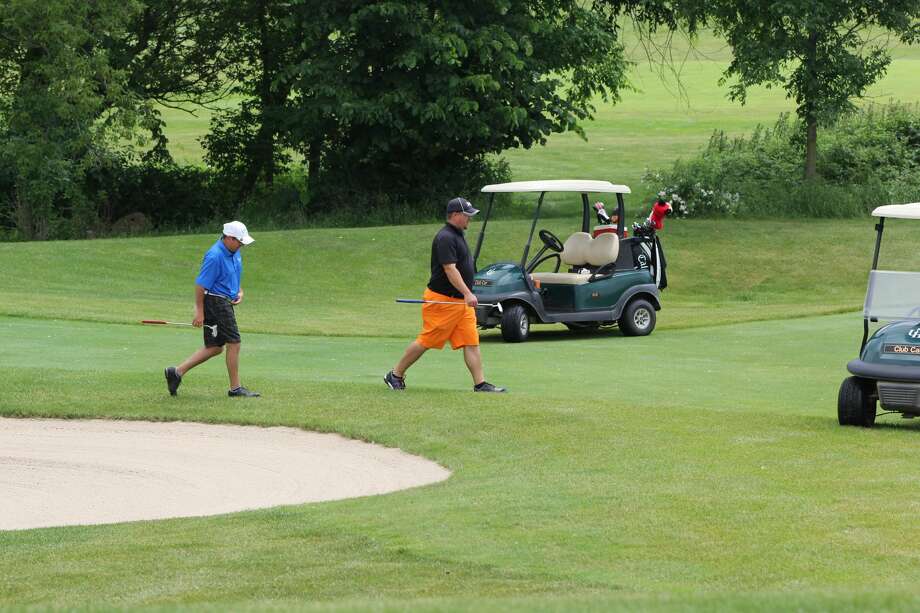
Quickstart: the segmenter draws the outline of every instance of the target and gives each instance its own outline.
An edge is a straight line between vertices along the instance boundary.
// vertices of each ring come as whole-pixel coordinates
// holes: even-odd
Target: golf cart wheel
[[[501,330],[503,339],[507,342],[523,342],[529,337],[530,319],[529,314],[527,310],[523,305],[515,304],[504,309],[501,322]]]
[[[646,300],[639,298],[629,303],[618,321],[619,326],[625,336],[644,336],[649,334],[653,331],[656,321],[656,313],[652,304]]]
[[[858,377],[848,377],[842,382],[838,396],[838,420],[840,425],[847,425],[869,427],[874,425],[876,414],[876,401],[871,392],[871,383]]]

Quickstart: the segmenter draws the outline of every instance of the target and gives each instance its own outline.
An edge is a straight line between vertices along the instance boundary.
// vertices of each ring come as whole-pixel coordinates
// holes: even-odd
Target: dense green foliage
[[[492,0],[466,3],[408,0],[335,2],[257,0],[238,3],[236,42],[229,46],[234,59],[229,72],[243,103],[217,115],[206,143],[209,161],[248,193],[260,178],[270,184],[278,168],[290,164],[293,151],[306,166],[315,207],[328,208],[338,199],[374,204],[388,199],[426,201],[469,190],[495,175],[484,157],[511,148],[541,144],[549,133],[580,129],[579,122],[590,117],[593,97],[615,98],[625,78],[623,55],[611,25],[576,1]]]
[[[893,105],[873,106],[843,115],[825,130],[817,160],[824,173],[820,180],[802,183],[799,162],[805,134],[801,121],[782,116],[770,129],[760,127],[748,137],[730,138],[716,131],[705,149],[695,156],[679,160],[669,169],[650,173],[646,178],[655,188],[667,190],[681,216],[727,215],[782,215],[832,217],[861,215],[881,204],[920,201],[920,106]]]
[[[105,228],[126,203],[118,193],[130,191],[133,177],[168,161],[161,120],[153,103],[167,104],[200,99],[220,83],[222,34],[208,18],[224,4],[221,0],[106,0],[92,3],[70,0],[18,0],[0,4],[0,169],[0,233],[6,227],[22,238],[82,237]],[[146,137],[153,138],[144,169],[137,168],[138,158],[127,144]],[[179,194],[163,194],[168,201]],[[193,183],[183,187],[187,191],[194,189]]]
[[[109,31],[124,31],[137,5],[119,0],[108,0],[93,4],[67,0],[49,3],[43,0],[23,0],[0,4],[0,71],[0,164],[6,176],[3,211],[26,238],[47,238],[55,234],[55,225],[66,217],[80,224],[93,217],[94,202],[87,198],[82,187],[87,172],[105,162],[112,139],[128,134],[136,118],[134,114],[140,102],[128,87],[126,74],[115,67],[105,43]]]
[[[328,3],[308,0],[205,0],[75,3],[69,0],[17,1],[3,4],[0,57],[4,176],[0,177],[0,215],[7,230],[22,238],[78,237],[107,228],[126,213],[144,213],[146,223],[164,229],[255,209],[259,220],[283,218],[295,224],[308,215],[340,216],[343,206],[356,218],[374,209],[426,208],[455,193],[467,193],[487,182],[508,179],[507,166],[489,156],[511,147],[531,147],[555,132],[580,131],[580,122],[591,117],[594,97],[614,101],[625,80],[623,52],[612,25],[574,0],[483,0],[468,3],[385,0]],[[208,173],[175,167],[168,155],[157,106],[186,101],[203,103],[230,93],[241,102],[218,113],[206,138]],[[163,177],[163,195],[133,192],[138,177]],[[153,140],[141,159],[128,144],[142,135]],[[273,184],[280,171],[287,174],[279,193]],[[198,202],[185,197],[198,192]]]
[[[535,166],[513,151],[543,144],[550,135],[578,137],[598,106],[616,104],[624,86],[631,29],[623,27],[623,12],[636,19],[636,32],[709,24],[728,39],[733,55],[725,73],[735,97],[743,101],[756,83],[785,85],[803,112],[800,78],[792,82],[802,53],[798,34],[822,27],[810,88],[821,93],[814,116],[829,122],[888,67],[889,53],[866,33],[890,31],[909,44],[916,33],[914,6],[909,0],[878,6],[843,0],[789,9],[784,19],[774,20],[783,3],[760,7],[645,0],[598,2],[592,11],[574,0],[484,0],[463,4],[414,0],[354,0],[332,3],[309,0],[135,0],[124,3],[16,0],[0,8],[0,238],[61,238],[200,227],[227,216],[242,216],[263,226],[426,219],[452,194],[472,195],[482,184],[511,179],[509,165],[496,156],[504,151],[523,175]],[[181,168],[170,159],[161,112],[173,112],[178,104],[200,109],[213,121],[210,132],[201,134],[207,152],[205,168]],[[609,173],[608,155],[618,156],[617,175],[633,159],[636,177],[650,154],[630,157],[625,149],[586,159],[586,152],[611,151],[601,139],[563,161],[545,154],[549,170],[579,162],[574,177]],[[805,118],[803,150],[815,153],[812,127]],[[821,185],[796,186],[811,193]]]

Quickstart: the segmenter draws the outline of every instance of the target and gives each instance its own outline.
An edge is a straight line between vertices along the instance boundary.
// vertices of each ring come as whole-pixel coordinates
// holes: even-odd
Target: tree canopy
[[[215,31],[207,13],[223,4],[218,0],[107,0],[19,0],[0,4],[0,161],[9,186],[5,211],[24,238],[46,238],[55,234],[56,223],[91,224],[100,207],[86,191],[87,173],[113,162],[128,151],[122,145],[135,137],[139,128],[162,141],[161,121],[153,104],[198,99],[218,86],[222,66],[220,50],[227,35]]]
[[[730,45],[733,57],[721,81],[730,85],[729,96],[744,104],[750,86],[782,86],[797,105],[796,112],[806,128],[804,174],[808,179],[816,176],[817,127],[832,122],[844,112],[852,109],[852,99],[861,97],[885,72],[891,60],[887,44],[891,36],[909,44],[920,40],[920,0],[811,0],[807,2],[784,0],[765,2],[741,0],[597,0],[597,7],[614,15],[629,14],[638,23],[653,30],[686,28],[691,33],[704,26],[709,26]]]
[[[887,33],[911,44],[920,38],[920,0],[824,0],[809,2],[745,2],[743,11],[738,10],[738,2],[717,0],[707,5],[711,21],[732,47],[733,59],[726,71],[723,81],[732,81],[729,94],[734,99],[744,102],[749,86],[781,84],[797,105],[796,112],[807,128],[806,143],[805,177],[816,177],[817,126],[821,123],[830,123],[852,107],[852,99],[859,97],[884,74],[891,60],[887,47]]]
[[[443,181],[446,171],[480,161],[485,154],[542,143],[550,133],[571,130],[581,132],[580,122],[591,116],[593,96],[614,100],[625,81],[625,60],[613,26],[576,0],[481,0],[473,2],[402,0],[345,0],[331,4],[312,0],[247,0],[238,6],[237,92],[247,97],[240,108],[220,115],[208,140],[210,160],[227,167],[246,168],[245,192],[258,176],[270,180],[277,162],[284,161],[277,144],[282,143],[301,153],[309,166],[311,182],[332,181],[339,186],[359,180],[363,188],[398,194],[410,193],[416,184]]]
[[[579,0],[179,0],[17,0],[0,3],[0,225],[27,239],[74,235],[97,223],[104,225],[126,212],[116,204],[117,194],[158,189],[154,177],[177,170],[167,183],[190,195],[211,189],[212,214],[236,209],[279,175],[304,170],[313,212],[344,202],[356,207],[383,203],[416,206],[451,192],[461,193],[507,173],[494,155],[508,149],[543,144],[552,133],[571,131],[584,135],[582,123],[593,114],[592,100],[616,101],[628,81],[619,23],[625,13],[649,29],[710,26],[730,43],[734,56],[724,75],[732,97],[743,102],[751,85],[781,85],[795,101],[806,128],[806,176],[814,176],[817,125],[833,120],[881,76],[890,61],[881,33],[912,43],[920,37],[920,0],[833,0],[753,2],[734,0],[597,0],[593,6]],[[203,105],[233,93],[240,104],[216,113],[205,142],[207,169],[188,172],[171,164],[158,108],[189,103]],[[149,145],[142,157],[132,143],[143,136]],[[192,205],[157,196],[156,201],[177,208]]]

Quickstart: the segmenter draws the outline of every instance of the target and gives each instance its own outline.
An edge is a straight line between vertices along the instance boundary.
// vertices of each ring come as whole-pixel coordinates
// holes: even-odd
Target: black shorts
[[[228,299],[222,296],[206,294],[204,298],[204,322],[205,326],[217,325],[217,335],[213,336],[213,328],[204,327],[204,346],[209,347],[223,346],[227,343],[237,343],[241,342],[240,336],[235,318],[234,307]]]

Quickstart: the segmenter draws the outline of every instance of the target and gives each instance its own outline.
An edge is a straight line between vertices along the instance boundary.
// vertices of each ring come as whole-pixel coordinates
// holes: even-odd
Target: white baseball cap
[[[254,238],[250,236],[246,227],[241,221],[231,221],[223,225],[222,233],[226,236],[230,236],[236,238],[244,245],[248,245],[254,242]]]

